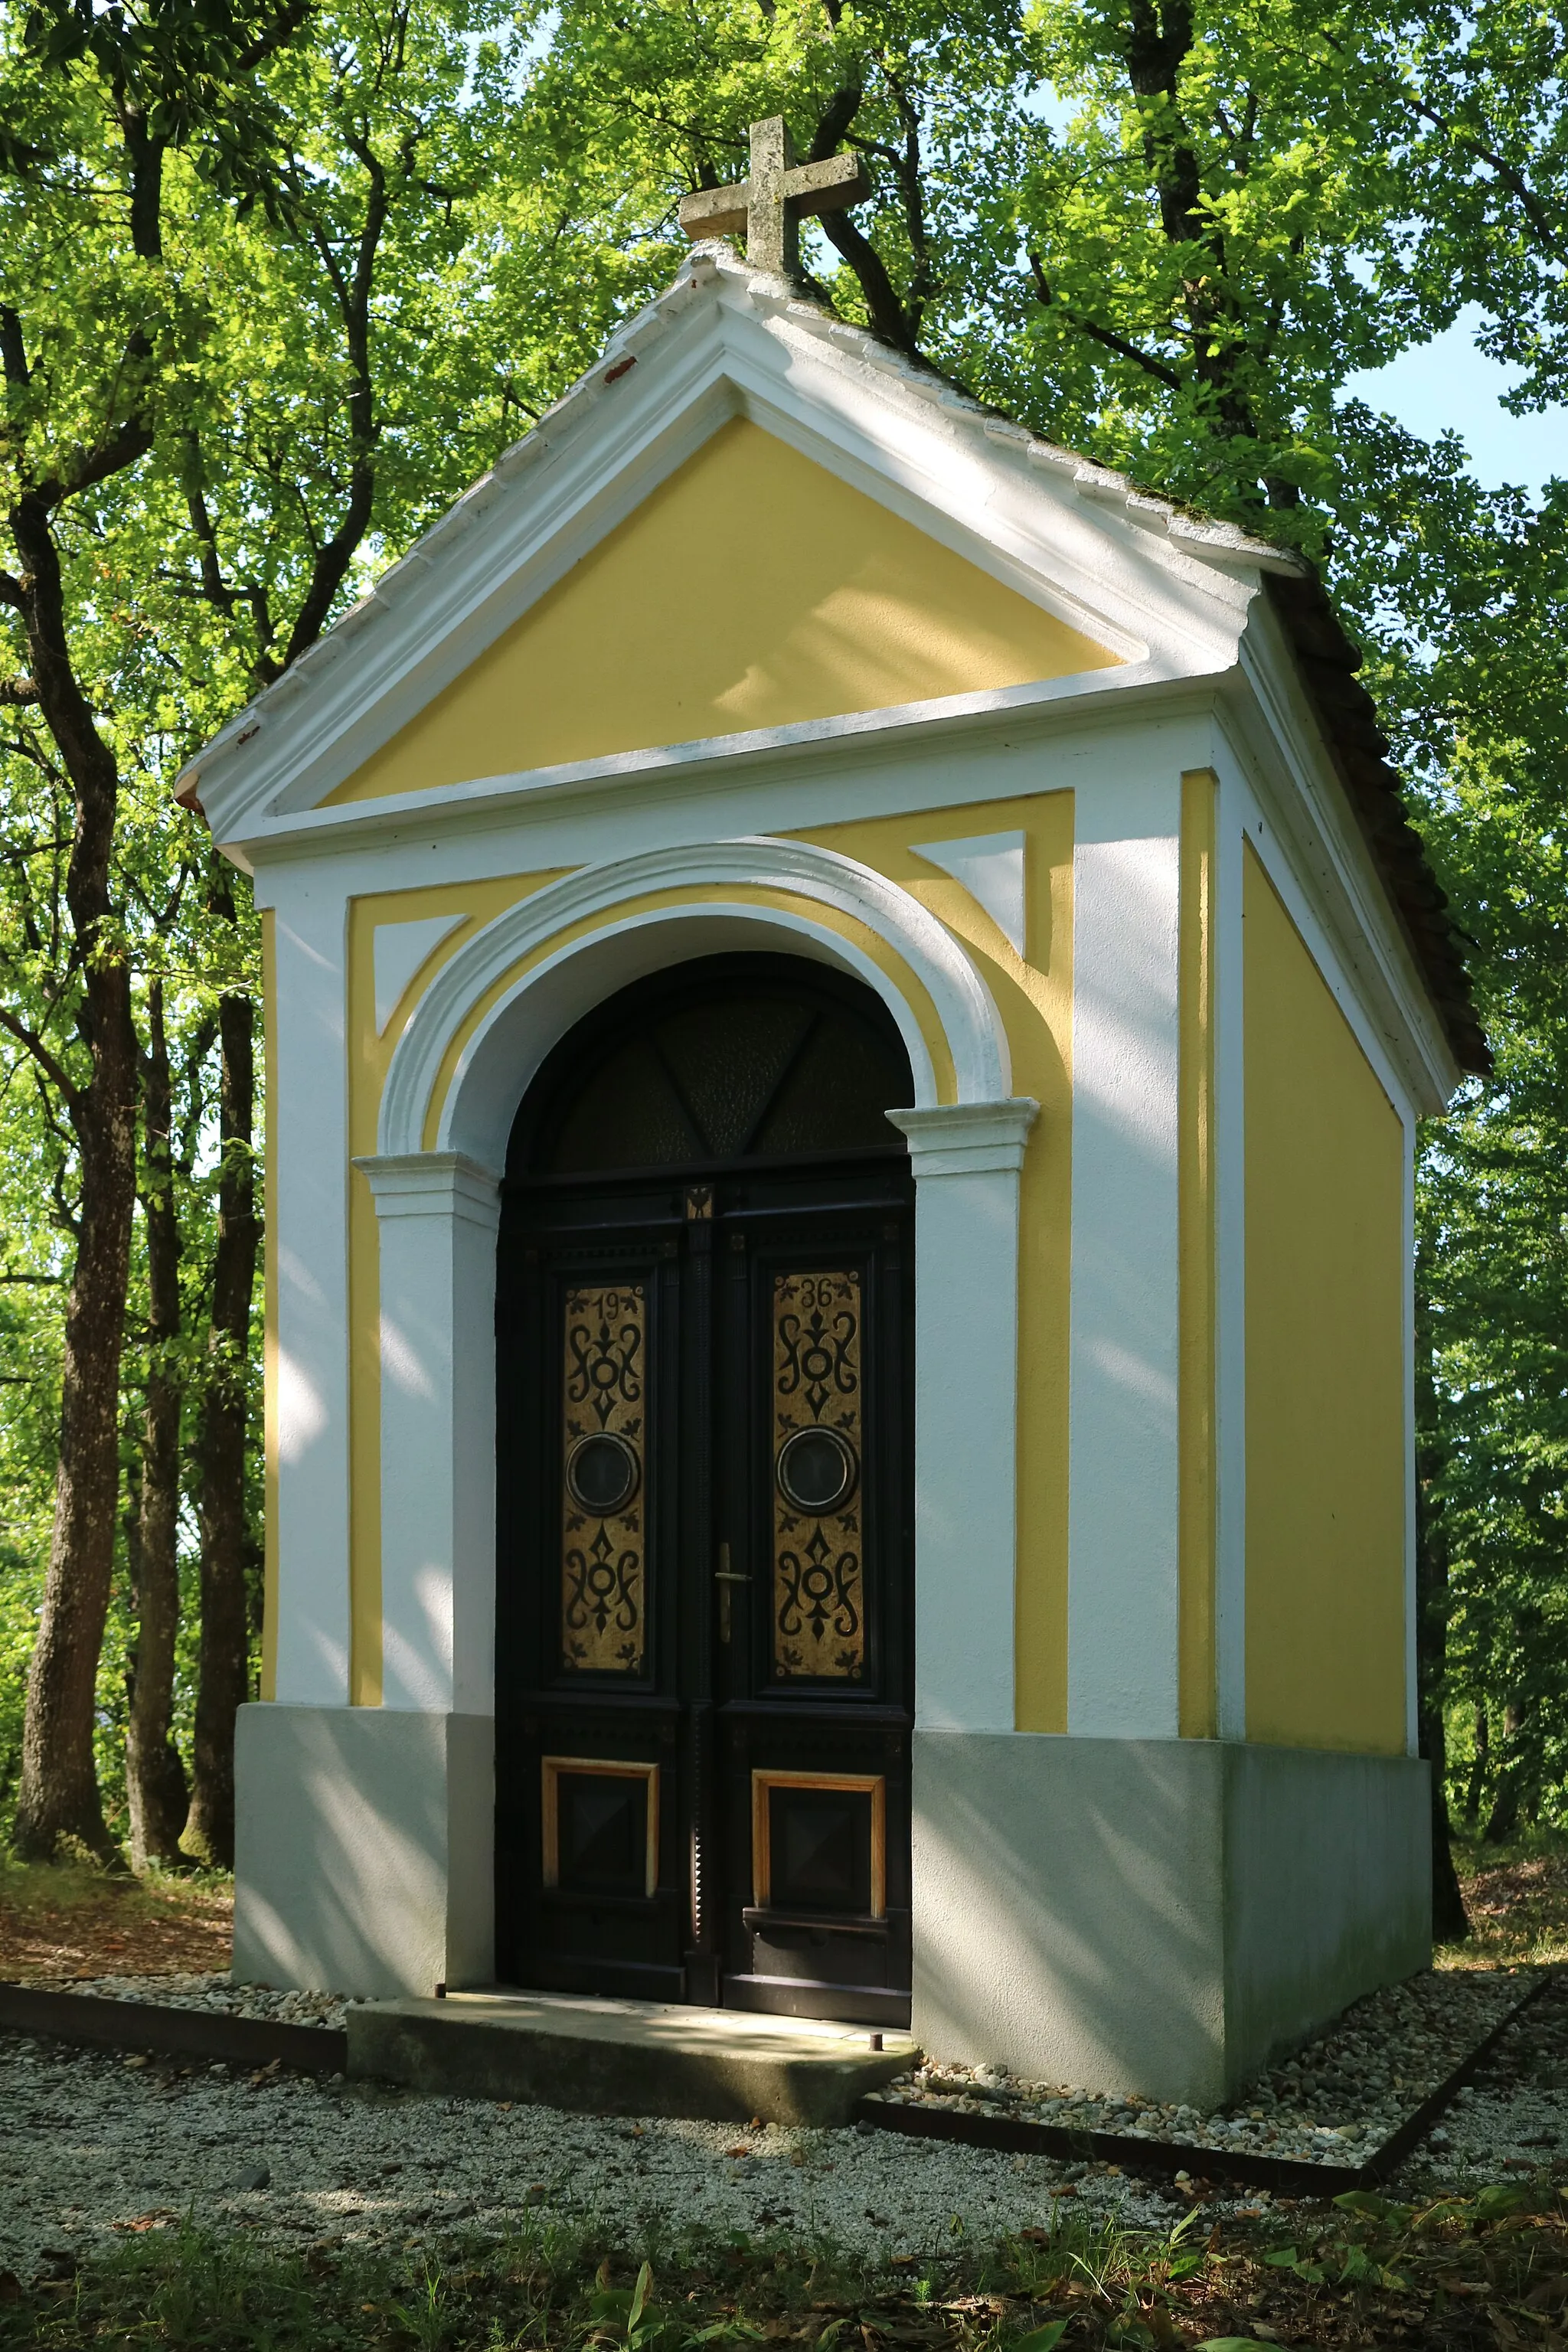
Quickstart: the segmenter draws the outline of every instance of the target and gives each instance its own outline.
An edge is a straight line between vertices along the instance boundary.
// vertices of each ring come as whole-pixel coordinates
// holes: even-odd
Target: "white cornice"
[[[310,858],[432,827],[490,827],[510,814],[612,795],[667,777],[669,789],[718,790],[735,774],[763,769],[784,775],[810,761],[852,765],[966,736],[979,748],[997,735],[1042,734],[1121,718],[1133,706],[1152,710],[1178,706],[1194,686],[1214,685],[1225,672],[1220,667],[1173,680],[1143,663],[1013,688],[994,690],[628,752],[300,813],[246,841],[243,856],[248,869],[285,859]],[[237,855],[239,844],[222,841],[226,854]]]
[[[1279,622],[1263,599],[1252,610],[1238,664],[1218,705],[1225,728],[1256,797],[1358,996],[1418,1110],[1426,1115],[1444,1109],[1462,1078],[1415,956],[1356,817]]]
[[[1028,1134],[1040,1110],[1037,1098],[1020,1097],[889,1111],[886,1118],[908,1139],[913,1171],[918,1178],[1018,1172],[1022,1168]]]

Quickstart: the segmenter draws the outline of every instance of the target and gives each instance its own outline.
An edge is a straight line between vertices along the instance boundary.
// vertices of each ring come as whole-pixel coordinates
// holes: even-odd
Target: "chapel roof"
[[[352,641],[376,613],[401,600],[410,583],[478,524],[493,485],[509,480],[626,374],[663,332],[668,319],[719,279],[765,315],[781,315],[935,402],[954,428],[1016,446],[1085,499],[1115,511],[1200,561],[1255,572],[1289,643],[1360,831],[1408,941],[1456,1061],[1464,1072],[1489,1073],[1492,1059],[1475,1006],[1459,934],[1408,811],[1373,698],[1357,677],[1363,655],[1345,631],[1316,569],[1308,559],[1174,499],[1155,495],[1125,473],[1089,461],[970,394],[928,362],[911,357],[871,331],[841,319],[826,301],[794,281],[758,275],[723,239],[696,244],[671,285],[617,328],[600,357],[370,591],[279,677],[236,715],[175,780],[176,796],[200,812],[198,768],[254,735],[262,712],[289,702],[352,656]]]

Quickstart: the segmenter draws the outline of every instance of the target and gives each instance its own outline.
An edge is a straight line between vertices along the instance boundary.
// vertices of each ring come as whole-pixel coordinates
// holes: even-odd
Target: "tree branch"
[[[0,1001],[0,1026],[20,1043],[32,1056],[38,1068],[47,1076],[68,1108],[74,1109],[80,1097],[80,1089],[40,1037],[4,1003]]]
[[[1032,249],[1027,256],[1037,298],[1043,307],[1056,310],[1071,326],[1124,359],[1130,361],[1171,390],[1181,391],[1184,380],[1175,369],[1146,353],[1114,332],[1078,315],[1056,296],[1045,278],[1040,258]]]
[[[288,4],[248,47],[237,52],[231,62],[231,71],[236,74],[251,72],[275,54],[304,23],[310,12],[311,0],[289,0]]]

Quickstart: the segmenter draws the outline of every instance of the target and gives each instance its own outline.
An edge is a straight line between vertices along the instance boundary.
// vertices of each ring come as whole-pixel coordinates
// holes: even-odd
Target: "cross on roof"
[[[681,199],[679,210],[679,226],[689,239],[745,234],[747,259],[755,269],[791,276],[799,269],[798,222],[804,215],[844,209],[867,198],[872,190],[861,158],[850,152],[802,165],[796,163],[784,120],[772,117],[750,127],[750,176],[746,181],[719,189],[699,191]]]

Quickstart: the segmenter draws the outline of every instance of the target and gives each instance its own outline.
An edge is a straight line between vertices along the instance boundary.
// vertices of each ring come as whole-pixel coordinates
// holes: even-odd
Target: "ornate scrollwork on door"
[[[566,1293],[563,1328],[562,1664],[569,1671],[636,1674],[642,1668],[646,1643],[646,1537],[645,1532],[647,1305],[642,1284],[576,1286]]]
[[[861,1283],[858,1271],[843,1270],[779,1275],[773,1282],[773,1672],[775,1678],[857,1679],[865,1672],[866,1650],[860,1490],[864,1439]]]

